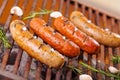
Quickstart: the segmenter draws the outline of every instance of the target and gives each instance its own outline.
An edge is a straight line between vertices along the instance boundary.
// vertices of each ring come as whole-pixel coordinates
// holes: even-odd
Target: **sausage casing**
[[[30,22],[30,26],[33,31],[47,43],[51,45],[54,49],[58,50],[60,53],[66,55],[64,56],[73,57],[79,55],[80,50],[79,46],[78,46],[74,43],[68,39],[64,39],[64,38],[60,33],[56,32],[55,32],[54,28],[51,27],[47,25],[47,23],[43,20],[39,18],[33,18]]]
[[[40,62],[45,64],[49,66],[50,67],[59,68],[63,66],[61,65],[63,65],[65,61],[64,56],[63,56],[57,51],[52,48],[48,45],[47,46],[44,42],[43,44],[43,41],[37,38],[34,38],[34,34],[30,33],[29,31],[25,26],[24,22],[23,22],[19,20],[14,20],[10,25],[10,31],[12,35],[13,38],[19,46],[31,56],[36,59],[40,61]]]
[[[84,33],[80,31],[80,30],[76,28],[74,24],[66,18],[62,16],[63,17],[59,17],[55,19],[54,24],[54,28],[60,32],[60,33],[64,35],[72,41],[76,43],[81,49],[89,53],[97,53],[99,49],[100,46],[99,43],[92,38],[88,36]]]
[[[117,34],[109,31],[106,31],[103,29],[90,22],[83,14],[78,11],[76,11],[72,12],[72,14],[70,15],[70,19],[76,26],[77,27],[82,31],[86,33],[88,35],[92,37],[97,41],[102,44],[106,46],[112,47],[116,47],[120,46],[120,35]]]

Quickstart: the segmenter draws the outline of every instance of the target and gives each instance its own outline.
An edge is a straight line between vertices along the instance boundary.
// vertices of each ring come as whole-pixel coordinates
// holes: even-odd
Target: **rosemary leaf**
[[[49,14],[53,11],[45,9],[42,9],[38,12],[33,12],[28,16],[22,19],[24,20],[28,19],[33,18],[38,15],[40,15]]]
[[[96,69],[82,62],[80,62],[80,64],[89,69],[95,72],[99,72],[100,71]]]
[[[82,74],[82,71],[80,69],[76,68],[73,66],[68,66],[68,68],[70,68],[73,72],[77,73]]]
[[[3,42],[5,48],[11,48],[11,46],[3,30],[3,29],[0,28],[0,41]]]
[[[120,56],[113,56],[112,59],[113,63],[117,63],[116,64],[120,62]]]
[[[106,72],[102,70],[99,70],[99,73],[103,74],[109,77],[117,78],[120,79],[120,77],[116,75],[109,73]]]

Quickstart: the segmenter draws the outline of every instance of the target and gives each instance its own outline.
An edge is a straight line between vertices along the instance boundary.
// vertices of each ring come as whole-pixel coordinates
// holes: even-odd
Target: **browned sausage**
[[[80,30],[76,28],[74,24],[66,18],[62,16],[63,17],[59,17],[55,19],[54,24],[54,28],[60,32],[60,33],[64,35],[72,41],[76,43],[78,45],[79,45],[80,48],[85,51],[89,53],[94,53],[98,52],[100,46],[99,43],[92,38],[88,36],[84,33],[80,31]]]
[[[19,20],[17,20],[13,21],[10,25],[10,31],[11,33],[13,38],[18,45],[31,56],[36,59],[40,61],[40,62],[45,64],[49,66],[50,67],[59,68],[63,66],[61,65],[63,65],[65,61],[64,56],[62,56],[59,52],[55,50],[51,47],[50,46],[45,44],[46,43],[43,43],[42,39],[37,38],[31,33],[29,31],[25,26],[24,22],[23,22]]]
[[[30,22],[30,26],[37,35],[43,39],[46,43],[50,44],[53,48],[57,50],[61,53],[65,55],[65,56],[72,57],[79,55],[80,49],[77,45],[68,39],[64,39],[64,38],[60,33],[56,32],[55,31],[52,27],[48,26],[46,22],[43,20],[39,18],[33,18]]]
[[[117,34],[109,31],[106,31],[103,29],[90,22],[82,13],[78,11],[74,11],[74,13],[73,11],[70,17],[70,20],[82,31],[86,33],[88,35],[94,38],[95,40],[104,45],[112,47],[116,47],[120,46],[120,35]]]

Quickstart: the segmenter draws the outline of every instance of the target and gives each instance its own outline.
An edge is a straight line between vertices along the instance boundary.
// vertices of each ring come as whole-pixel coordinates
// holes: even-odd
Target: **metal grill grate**
[[[66,67],[66,65],[72,65],[70,64],[77,65],[78,68],[82,69],[84,73],[87,73],[91,75],[94,79],[95,80],[114,80],[110,78],[105,76],[98,73],[94,73],[90,71],[86,68],[80,67],[82,66],[77,63],[80,60],[98,69],[105,70],[107,70],[107,67],[111,65],[113,65],[120,69],[120,64],[113,64],[111,60],[112,60],[112,55],[120,55],[120,48],[114,48],[106,47],[103,45],[101,45],[101,48],[99,53],[95,55],[89,55],[85,52],[81,51],[81,55],[79,57],[71,59],[68,59],[68,63],[67,61],[66,64],[63,68],[58,70],[49,68],[47,68],[47,66],[31,58],[30,56],[24,57],[26,53],[20,48],[17,45],[13,40],[11,37],[9,30],[9,25],[11,21],[17,19],[21,19],[26,16],[33,11],[37,11],[41,9],[57,10],[63,13],[64,16],[69,18],[71,12],[75,10],[79,10],[80,11],[89,19],[95,24],[101,27],[102,28],[107,28],[116,33],[120,34],[120,22],[119,20],[109,16],[106,14],[93,9],[94,8],[88,7],[89,6],[77,2],[77,0],[72,1],[70,0],[0,0],[0,25],[5,27],[4,28],[4,29],[7,35],[9,35],[9,39],[12,44],[12,49],[6,49],[4,50],[0,49],[1,60],[0,67],[0,75],[1,75],[17,80],[30,79],[31,67],[33,60],[36,64],[34,76],[34,79],[39,80],[78,80],[78,75],[73,73],[73,72]],[[24,13],[23,17],[18,17],[14,15],[11,15],[9,11],[10,11],[11,7],[16,5],[19,6],[20,6],[24,12]],[[47,21],[49,25],[53,25],[52,22],[52,18],[49,17],[49,15],[44,15],[46,16],[39,16],[41,17],[46,21]],[[7,67],[8,65],[12,65],[13,67],[11,71],[7,71]],[[22,67],[24,71],[20,74],[19,71],[22,64],[25,67]],[[14,63],[10,64],[11,57],[12,59],[14,55],[15,57]],[[21,63],[22,59],[26,59],[26,63]],[[29,20],[28,20],[24,22],[29,26]],[[15,49],[15,53],[14,51]]]

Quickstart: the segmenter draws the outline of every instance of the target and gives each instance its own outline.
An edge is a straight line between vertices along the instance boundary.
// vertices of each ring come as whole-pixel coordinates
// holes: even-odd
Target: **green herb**
[[[91,70],[95,72],[99,72],[100,71],[94,68],[89,65],[82,62],[79,63],[84,66],[85,67],[86,67]]]
[[[81,70],[76,68],[73,66],[68,66],[68,68],[72,69],[73,72],[77,73],[82,74],[82,71]]]
[[[81,65],[93,71],[94,72],[100,73],[105,75],[106,76],[115,78],[119,80],[120,80],[120,75],[118,75],[118,76],[108,72],[102,71],[104,70],[99,70],[95,68],[93,68],[93,67],[82,62],[80,62]]]
[[[109,72],[106,72],[102,70],[97,70],[99,69],[94,68],[91,66],[82,62],[79,63],[84,67],[85,67],[94,72],[100,73],[106,76],[114,78],[117,80],[120,80],[120,76],[119,73],[117,74],[116,75]],[[69,68],[73,70],[73,71],[78,73],[81,74],[82,72],[83,71],[73,66],[68,66]]]
[[[119,63],[120,61],[120,56],[113,56],[112,59],[113,63]]]
[[[51,13],[53,11],[45,9],[42,9],[38,12],[33,12],[28,16],[22,19],[24,20],[28,19],[33,18],[38,15],[42,15]]]
[[[6,36],[4,31],[2,31],[4,30],[0,28],[0,41],[3,42],[5,48],[11,48],[11,46]]]

